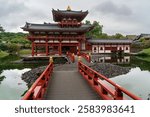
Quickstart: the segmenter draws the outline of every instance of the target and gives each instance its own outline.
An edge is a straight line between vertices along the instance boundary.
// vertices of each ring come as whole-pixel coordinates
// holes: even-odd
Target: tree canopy
[[[17,33],[5,32],[1,32],[0,35],[0,41],[4,43],[11,43],[22,44],[26,44],[31,42],[26,39],[27,34],[21,33]]]
[[[103,33],[103,25],[101,25],[98,21],[94,21],[92,24],[90,21],[86,20],[85,23],[86,24],[90,24],[94,26],[94,28],[90,31],[86,33],[87,38],[88,37],[91,37],[95,39],[115,39],[113,38],[118,39],[122,39],[126,37],[122,35],[123,34],[117,33],[114,35],[108,35],[107,33]]]
[[[21,33],[17,33],[5,32],[1,32],[0,35],[0,50],[5,51],[6,51],[11,54],[18,54],[18,52],[20,49],[21,48],[30,48],[30,41],[26,39],[27,34]]]
[[[4,32],[5,31],[3,27],[0,25],[0,32]]]
[[[102,24],[101,26],[99,22],[95,21],[92,23],[90,21],[86,20],[85,23],[86,24],[91,24],[95,27],[91,30],[92,31],[87,32],[86,36],[95,38],[99,38],[102,34],[102,26],[103,28]]]

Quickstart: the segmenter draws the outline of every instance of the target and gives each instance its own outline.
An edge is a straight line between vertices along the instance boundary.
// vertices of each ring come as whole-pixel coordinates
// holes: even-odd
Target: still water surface
[[[22,94],[28,89],[25,82],[21,79],[21,75],[25,72],[29,71],[31,69],[25,69],[21,70],[15,69],[11,69],[13,70],[4,70],[0,75],[0,77],[3,77],[3,81],[0,82],[0,99],[6,100],[13,99],[20,99]]]
[[[122,75],[121,75],[111,78],[111,80],[118,84],[129,91],[141,98],[146,100],[147,99],[149,98],[150,100],[150,62],[148,62],[144,61],[132,56],[125,56],[120,58],[120,57],[118,58],[114,56],[106,56],[100,57],[97,56],[93,57],[93,62],[104,63],[111,63],[119,65],[125,67],[131,67],[131,69],[129,73]]]
[[[142,70],[138,67],[134,68],[132,68],[129,73],[111,78],[111,80],[115,82],[126,89],[134,94],[135,94],[139,97],[146,100],[146,99],[150,98],[150,72],[147,70]]]
[[[142,99],[146,99],[150,98],[150,63],[148,62],[143,61],[134,57],[129,57],[129,56],[127,57],[118,59],[113,57],[101,57],[95,58],[95,60],[93,61],[100,62],[107,62],[120,65],[121,66],[131,67],[131,69],[129,73],[111,78],[111,80],[112,80],[121,86],[138,96],[142,98]],[[5,64],[0,66],[0,99],[21,99],[21,95],[28,89],[25,82],[21,79],[21,75],[25,72],[30,70],[30,68],[34,68],[46,64],[36,65],[37,64],[24,65],[18,66],[17,64],[9,65]],[[13,65],[13,69],[12,67]]]

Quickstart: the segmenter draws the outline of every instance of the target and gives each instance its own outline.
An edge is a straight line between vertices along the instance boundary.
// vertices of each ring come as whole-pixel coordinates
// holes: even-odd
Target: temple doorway
[[[76,54],[77,54],[77,47],[75,46],[62,46],[62,53],[65,54],[68,52],[70,52]]]

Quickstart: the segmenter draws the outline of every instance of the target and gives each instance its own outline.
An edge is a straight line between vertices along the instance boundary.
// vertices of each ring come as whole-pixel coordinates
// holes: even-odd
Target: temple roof
[[[93,30],[93,26],[91,25],[87,25],[83,24],[82,26],[78,27],[72,27],[74,28],[66,27],[63,28],[61,27],[57,24],[53,24],[47,23],[49,24],[45,23],[43,24],[39,24],[25,23],[27,24],[23,27],[21,28],[25,31],[39,31],[54,32],[77,32],[84,33],[91,30],[92,28]]]
[[[90,39],[87,41],[93,44],[102,43],[121,43],[128,44],[132,43],[132,40],[126,39]]]
[[[53,20],[56,22],[59,22],[63,20],[61,19],[67,18],[65,19],[72,18],[70,19],[75,19],[80,22],[87,16],[88,12],[89,11],[83,11],[85,12],[81,11],[74,11],[70,9],[71,10],[58,10],[60,9],[56,10],[52,9],[53,16]]]

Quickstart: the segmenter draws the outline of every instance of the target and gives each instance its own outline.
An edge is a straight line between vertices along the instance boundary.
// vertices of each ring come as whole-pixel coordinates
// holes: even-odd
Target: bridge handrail
[[[46,68],[44,71],[39,77],[33,84],[23,97],[22,100],[38,100],[43,99],[43,97],[47,87],[49,79],[50,79],[53,71],[53,63],[50,63]]]
[[[79,61],[78,64],[78,68],[80,72],[83,75],[84,79],[85,77],[90,83],[92,79],[93,81],[91,85],[94,85],[91,87],[95,87],[94,88],[103,99],[107,99],[122,100],[126,98],[123,97],[123,93],[130,97],[131,98],[135,100],[140,100],[142,99],[138,97],[125,89],[112,81],[108,78],[101,74],[97,72],[91,68]],[[104,85],[104,82],[101,80],[104,80],[109,84],[113,86],[114,88],[111,87],[105,83]],[[109,96],[111,95],[112,97]]]
[[[80,53],[80,57],[81,55],[87,62],[91,62],[91,56],[88,54],[84,53]]]
[[[68,52],[66,54],[73,64],[75,61],[75,57],[74,53]]]

